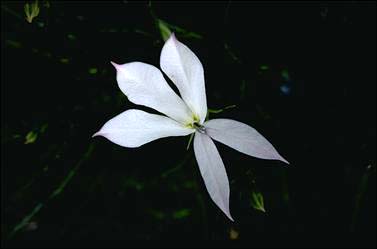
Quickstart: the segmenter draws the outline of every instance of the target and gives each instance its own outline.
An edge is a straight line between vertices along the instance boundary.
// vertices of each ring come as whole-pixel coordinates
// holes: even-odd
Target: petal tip
[[[229,206],[229,202],[228,205],[228,209],[227,207],[224,211],[222,208],[222,210],[227,217],[229,219],[233,222],[235,222],[230,212]]]
[[[230,216],[227,217],[233,222],[235,222],[233,218]]]
[[[286,159],[281,156],[277,159],[287,164],[287,165],[291,165],[290,164]]]
[[[92,135],[92,138],[99,136],[105,136],[100,132],[101,131],[97,132],[96,133]]]
[[[110,61],[111,64],[117,69],[118,69],[120,65],[112,61]]]
[[[176,40],[176,37],[174,32],[173,31],[170,35],[170,38],[174,40]]]
[[[178,42],[178,38],[177,40],[175,33],[173,31],[170,35],[170,36],[166,42],[170,41],[174,43],[177,43]]]

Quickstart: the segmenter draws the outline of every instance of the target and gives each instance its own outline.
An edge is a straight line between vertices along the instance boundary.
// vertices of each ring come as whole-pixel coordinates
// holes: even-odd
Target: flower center
[[[204,126],[199,124],[200,123],[195,122],[194,121],[193,126],[196,130],[197,131],[200,133],[204,134],[205,132],[205,128]]]
[[[200,124],[200,120],[198,116],[195,114],[193,114],[192,119],[189,123],[185,124],[185,126],[191,129],[194,129],[200,133],[205,134],[206,132],[206,128],[202,125]]]

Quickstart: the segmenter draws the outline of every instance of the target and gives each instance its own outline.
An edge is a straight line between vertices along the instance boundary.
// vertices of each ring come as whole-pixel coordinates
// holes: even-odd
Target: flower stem
[[[355,204],[351,222],[350,227],[350,232],[355,232],[357,223],[357,219],[359,215],[360,209],[362,205],[363,198],[367,189],[368,185],[369,176],[370,176],[373,170],[373,168],[371,164],[369,164],[366,168],[366,169],[362,177],[358,187],[357,193],[355,199]]]
[[[93,151],[95,147],[95,144],[91,143],[88,147],[84,155],[70,171],[68,174],[62,181],[56,189],[52,191],[46,200],[38,203],[29,214],[26,215],[20,222],[16,224],[8,236],[8,238],[12,238],[15,234],[27,225],[30,221],[47,203],[55,198],[60,194],[61,194],[67,185],[72,179],[76,174],[78,170],[85,161],[88,160]]]

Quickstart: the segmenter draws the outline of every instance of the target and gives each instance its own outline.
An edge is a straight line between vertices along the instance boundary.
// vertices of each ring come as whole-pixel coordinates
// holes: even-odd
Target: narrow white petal
[[[112,62],[117,71],[117,81],[119,86],[122,91],[128,98],[133,103],[150,107],[162,113],[163,113],[177,121],[183,123],[188,123],[192,118],[192,114],[190,110],[181,98],[173,91],[164,78],[160,70],[153,66],[142,62],[134,62],[118,65]]]
[[[207,108],[205,87],[203,66],[195,54],[186,46],[177,40],[173,33],[163,47],[160,58],[160,64],[161,68],[177,87],[183,99],[195,114],[199,116],[200,123],[204,122],[207,112]]]
[[[126,147],[137,147],[157,139],[170,136],[184,136],[194,132],[194,130],[185,127],[176,121],[161,115],[151,114],[140,110],[130,109],[118,115],[111,119],[96,133],[92,136],[103,136],[105,137],[114,143]]]
[[[228,218],[234,221],[230,213],[229,206],[229,198],[230,192],[228,179],[223,162],[216,147],[214,143],[208,135],[197,132],[196,131],[194,141],[194,150],[197,162],[199,166],[200,170],[202,176],[208,192],[210,196],[217,206],[226,214]]]
[[[210,137],[238,151],[254,157],[265,159],[279,160],[289,164],[276,150],[271,143],[253,128],[245,124],[234,120],[228,119],[213,119],[205,122],[206,132]]]

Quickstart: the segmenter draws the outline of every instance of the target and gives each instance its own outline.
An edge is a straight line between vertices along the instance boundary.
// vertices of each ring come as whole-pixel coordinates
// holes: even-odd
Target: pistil
[[[205,132],[205,128],[202,124],[201,126],[200,124],[195,122],[194,124],[193,122],[193,125],[197,132],[198,131],[200,133],[205,134],[206,130]]]

